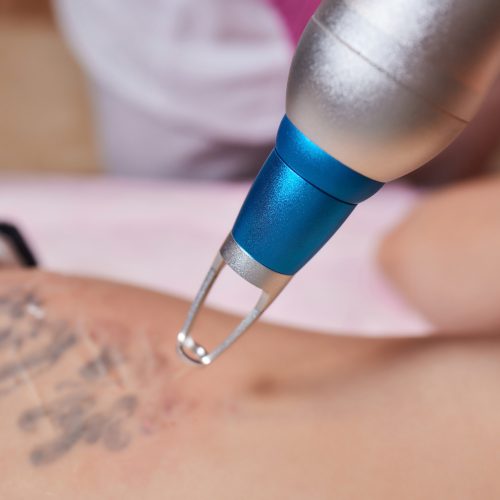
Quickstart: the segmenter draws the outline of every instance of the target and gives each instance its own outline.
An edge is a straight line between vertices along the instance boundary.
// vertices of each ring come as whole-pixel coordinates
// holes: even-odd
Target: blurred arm
[[[381,263],[386,273],[402,294],[441,330],[464,333],[481,332],[497,333],[500,326],[500,268],[499,264],[500,248],[500,178],[487,177],[481,180],[461,184],[431,195],[422,203],[385,239],[380,252]]]
[[[398,499],[410,497],[432,499],[499,498],[500,490],[498,467],[500,344],[497,340],[368,340],[315,335],[261,323],[217,363],[203,371],[181,365],[173,350],[176,331],[185,316],[187,304],[168,296],[109,283],[28,272],[5,272],[0,283],[0,452],[2,463],[0,499],[87,500],[233,499],[238,498],[337,499]],[[234,323],[234,318],[209,310],[197,327],[211,339]]]

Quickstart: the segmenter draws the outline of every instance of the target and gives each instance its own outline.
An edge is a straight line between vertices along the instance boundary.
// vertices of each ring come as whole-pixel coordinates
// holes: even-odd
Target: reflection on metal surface
[[[225,351],[255,323],[276,298],[293,276],[282,275],[266,268],[249,256],[236,242],[230,234],[221,248],[209,270],[188,313],[187,318],[182,329],[177,338],[177,350],[179,354],[185,361],[199,365],[207,365],[211,363]],[[244,279],[262,290],[262,294],[256,305],[231,333],[215,348],[210,353],[201,345],[195,341],[191,335],[191,331],[197,317],[200,312],[211,289],[221,271],[226,264]]]

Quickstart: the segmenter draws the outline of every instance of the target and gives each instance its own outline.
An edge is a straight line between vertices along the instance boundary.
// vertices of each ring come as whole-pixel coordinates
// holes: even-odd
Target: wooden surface
[[[94,172],[98,170],[98,162],[92,128],[90,108],[85,87],[85,80],[58,32],[47,0],[0,0],[0,173],[8,170],[21,171],[47,171]]]

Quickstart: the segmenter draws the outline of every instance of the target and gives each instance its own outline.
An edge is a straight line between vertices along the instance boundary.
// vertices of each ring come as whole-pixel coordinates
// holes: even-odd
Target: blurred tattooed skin
[[[134,436],[132,418],[137,411],[139,403],[137,395],[129,391],[118,375],[120,365],[127,363],[118,350],[106,345],[93,343],[89,349],[89,337],[82,334],[81,328],[69,322],[49,318],[40,297],[33,291],[18,290],[0,296],[0,405],[8,403],[8,399],[19,391],[27,391],[27,408],[18,416],[17,427],[34,442],[28,459],[35,466],[43,466],[53,463],[71,451],[77,446],[98,446],[115,453],[128,447]],[[44,392],[40,392],[39,381],[44,376]],[[71,369],[60,370],[63,365]],[[64,378],[60,376],[61,371],[65,374]]]

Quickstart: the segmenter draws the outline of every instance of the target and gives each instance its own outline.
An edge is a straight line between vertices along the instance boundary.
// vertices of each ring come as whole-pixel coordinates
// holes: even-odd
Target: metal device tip
[[[245,252],[234,240],[231,234],[226,240],[215,258],[190,308],[185,322],[177,337],[177,352],[184,361],[197,365],[209,365],[225,351],[254,324],[271,304],[290,280],[292,276],[280,274],[264,267]],[[201,345],[194,340],[191,334],[194,323],[200,312],[211,289],[220,273],[226,264],[247,281],[261,289],[262,293],[257,303],[237,326],[222,342],[209,352]]]

